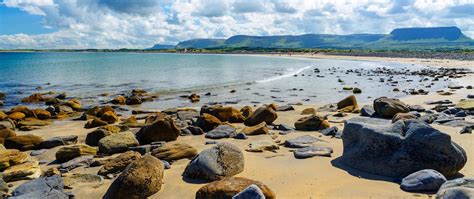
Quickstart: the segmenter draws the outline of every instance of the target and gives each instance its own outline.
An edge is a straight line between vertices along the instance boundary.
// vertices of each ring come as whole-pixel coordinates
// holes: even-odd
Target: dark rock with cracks
[[[386,120],[365,118],[355,118],[350,120],[346,121],[342,136],[343,144],[343,154],[341,158],[342,163],[353,168],[370,173],[391,177],[400,178],[404,177],[414,172],[425,169],[433,169],[438,171],[447,177],[452,176],[465,166],[467,159],[465,151],[458,145],[451,141],[451,137],[447,134],[441,132],[424,123],[417,120],[408,120],[396,122],[391,126]]]
[[[64,184],[62,178],[58,175],[52,175],[54,176],[40,178],[27,182],[17,187],[12,193],[12,197],[8,198],[16,199],[33,198],[56,199],[69,199],[70,195],[64,192]]]

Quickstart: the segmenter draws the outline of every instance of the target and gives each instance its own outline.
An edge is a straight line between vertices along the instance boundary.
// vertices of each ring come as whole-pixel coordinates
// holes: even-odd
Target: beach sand
[[[225,141],[236,145],[244,152],[245,166],[244,171],[236,176],[247,178],[260,181],[269,186],[276,194],[277,198],[396,198],[432,198],[433,194],[420,194],[404,192],[399,188],[399,184],[387,178],[358,171],[342,165],[336,159],[342,155],[343,148],[342,140],[321,135],[319,132],[296,132],[285,135],[278,135],[277,139],[281,141],[303,135],[311,135],[316,136],[325,141],[322,145],[331,147],[335,150],[331,157],[316,157],[305,159],[295,159],[292,152],[287,148],[281,146],[277,152],[267,152],[257,153],[244,151],[250,142],[261,140],[272,140],[270,135],[249,136],[248,140],[226,139],[217,140],[220,142]],[[164,184],[159,192],[149,198],[183,199],[194,198],[197,190],[206,184],[185,182],[181,176],[189,160],[185,159],[173,163],[170,169],[164,171]],[[83,129],[84,121],[55,121],[54,124],[40,129],[27,132],[17,131],[17,134],[33,134],[38,135],[46,139],[54,136],[75,135],[79,136],[79,143],[83,143],[86,135],[94,129]],[[453,140],[465,149],[468,156],[468,162],[459,173],[468,177],[474,177],[474,139],[472,134],[459,134],[460,128],[432,125],[436,128],[450,135]],[[404,62],[447,67],[470,67],[474,66],[471,61],[432,60],[426,62],[420,59],[382,58],[346,57],[338,56],[308,56],[313,58],[348,59]],[[441,96],[435,93],[424,95],[409,96],[401,99],[405,103],[412,105],[418,104],[428,108],[433,107],[422,103],[431,100],[449,99],[456,103],[460,99],[465,98],[468,93],[472,94],[472,90],[460,89],[450,96]],[[83,186],[75,188],[71,190],[78,199],[84,199],[101,198],[113,180],[105,179],[103,184],[99,187]],[[304,108],[321,106],[323,104],[308,104],[295,107],[296,111],[278,112],[278,118],[274,123],[292,126],[297,119],[303,117],[300,113]],[[194,146],[199,152],[213,145],[205,145],[205,136],[180,136],[176,142],[182,142]],[[39,159],[54,160],[54,153],[61,147],[56,147],[37,157]],[[87,173],[96,174],[100,167],[93,168],[81,168],[75,169],[70,173]],[[463,85],[474,84],[473,75],[460,79],[459,83]],[[331,126],[338,126],[341,130],[343,126],[342,120],[358,116],[358,114],[350,114],[348,116],[338,120],[342,122],[331,123]],[[50,167],[55,167],[57,164],[46,164],[41,166],[43,171]],[[13,183],[16,186],[27,181],[18,181]],[[235,124],[238,129],[243,128],[243,124]],[[302,55],[295,55],[299,57],[309,57]],[[270,131],[277,134],[278,131]],[[323,115],[326,113],[317,113]]]

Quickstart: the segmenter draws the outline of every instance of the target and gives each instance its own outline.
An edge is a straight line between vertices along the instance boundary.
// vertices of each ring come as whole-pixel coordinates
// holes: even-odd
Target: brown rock
[[[124,153],[123,153],[118,156],[114,158],[109,159],[103,162],[103,167],[99,170],[98,175],[106,176],[108,174],[113,174],[121,172],[131,163],[136,160],[141,158],[142,157],[140,153],[133,151],[128,151]]]
[[[316,109],[314,108],[306,108],[299,114],[302,115],[312,115],[316,114]]]
[[[381,97],[374,100],[374,106],[373,106],[375,111],[379,116],[387,118],[393,118],[394,115],[398,113],[408,113],[409,111],[409,106],[397,99],[384,97]]]
[[[232,199],[232,197],[246,188],[251,185],[254,184],[259,187],[265,196],[266,199],[272,199],[276,198],[275,193],[267,186],[261,182],[240,177],[229,177],[218,181],[212,182],[200,188],[196,193],[196,199]]]
[[[12,166],[6,169],[2,172],[3,178],[6,182],[10,182],[20,180],[29,180],[38,178],[41,176],[41,172],[38,161],[29,161],[31,162],[26,162]]]
[[[27,116],[23,113],[21,112],[14,112],[10,114],[9,113],[8,118],[9,118],[16,121],[19,120],[23,119]]]
[[[12,129],[6,128],[4,129],[0,129],[0,144],[3,144],[4,143],[4,139],[7,138],[16,136],[15,130],[14,132]]]
[[[164,160],[170,162],[177,160],[186,158],[191,159],[197,155],[197,151],[195,148],[188,144],[180,143],[174,143],[172,144],[168,143],[163,146],[153,150],[150,154],[161,160]]]
[[[259,124],[254,126],[244,127],[244,128],[241,132],[247,135],[253,135],[268,134],[269,132],[269,130],[266,123],[264,122],[263,122]]]
[[[139,123],[136,118],[135,116],[130,116],[130,117],[126,119],[126,120],[121,123],[121,124],[130,128],[140,128],[144,126],[144,123]]]
[[[45,101],[45,100],[42,95],[41,93],[37,93],[33,94],[29,96],[22,99],[21,102],[28,103],[38,102],[42,102]]]
[[[89,121],[85,124],[84,128],[92,128],[108,125],[108,123],[104,121],[100,120],[102,119],[95,118],[95,119]]]
[[[107,122],[108,124],[112,124],[118,121],[118,118],[114,111],[108,111],[103,114],[102,115],[100,119],[103,121]]]
[[[192,94],[187,98],[193,103],[201,101],[200,100],[200,96],[194,93]]]
[[[337,109],[342,112],[351,113],[356,113],[360,111],[358,105],[356,98],[354,95],[350,95],[337,103]]]
[[[209,131],[215,128],[221,124],[222,123],[219,119],[212,115],[205,113],[203,113],[198,119],[196,123],[196,125],[203,129],[205,132]]]
[[[109,135],[120,132],[122,130],[118,127],[113,125],[106,125],[108,126],[103,126],[87,134],[85,139],[85,143],[90,146],[97,146],[100,139],[101,139]]]
[[[265,122],[268,124],[272,124],[277,118],[278,117],[274,106],[270,105],[268,106],[264,106],[259,108],[250,116],[246,119],[245,120],[244,124],[247,126],[254,126],[260,124],[261,122]]]
[[[31,127],[36,126],[34,127],[42,126],[46,126],[51,124],[53,123],[49,120],[41,120],[34,118],[29,117],[27,118],[23,118],[25,119],[19,122],[18,123],[18,127],[25,127],[23,126]]]
[[[36,118],[40,119],[41,120],[49,119],[51,118],[51,114],[50,112],[43,109],[34,109],[33,111],[36,116]]]
[[[216,117],[222,122],[240,123],[244,121],[244,117],[240,111],[232,107],[215,106],[207,107],[209,106],[204,106],[202,107],[201,108],[201,114],[206,113],[210,114]]]
[[[295,122],[295,128],[296,130],[307,131],[316,131],[324,129],[329,128],[329,123],[320,116],[316,115],[312,115],[310,116],[304,117]]]
[[[97,151],[95,148],[86,145],[80,144],[76,145],[70,146],[65,146],[61,148],[56,152],[55,157],[56,155],[56,160],[60,162],[66,162],[75,158],[78,157],[85,155],[96,155]]]
[[[111,101],[112,104],[116,104],[125,105],[126,103],[126,98],[123,96],[120,95],[118,96],[112,100]]]
[[[397,113],[397,115],[396,113],[392,119],[392,123],[394,123],[400,120],[407,120],[412,119],[416,119],[418,118],[414,115],[409,113]]]
[[[17,149],[23,151],[37,149],[40,145],[43,140],[41,137],[29,134],[27,135],[19,135],[14,137],[10,137],[5,139],[4,146],[8,149]]]
[[[72,99],[66,102],[68,103],[65,103],[73,109],[77,111],[81,110],[81,102],[77,99]]]
[[[141,158],[131,163],[117,178],[112,184],[103,198],[106,199],[127,199],[132,198],[143,199],[148,197],[156,193],[160,190],[163,183],[163,179],[164,167],[162,162],[158,159],[150,155],[146,155]]]
[[[161,141],[172,141],[176,140],[180,133],[180,130],[176,125],[173,119],[169,117],[166,117],[162,118],[157,118],[152,124],[142,127],[138,133],[136,134],[137,138],[141,144],[148,144],[152,142]]]
[[[20,164],[26,161],[28,157],[29,156],[25,153],[15,149],[3,149],[5,150],[0,150],[0,170],[3,170],[11,166],[15,165]]]
[[[0,111],[0,120],[3,120],[7,118],[9,116],[6,114],[2,111]]]

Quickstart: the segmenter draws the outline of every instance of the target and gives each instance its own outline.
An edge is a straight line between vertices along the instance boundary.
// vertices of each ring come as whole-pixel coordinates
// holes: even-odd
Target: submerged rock
[[[342,136],[344,149],[341,157],[341,161],[348,166],[367,172],[384,176],[400,178],[408,175],[414,172],[425,169],[434,169],[446,176],[452,176],[464,166],[467,160],[466,152],[458,145],[452,141],[450,136],[437,130],[422,122],[415,120],[400,121],[390,125],[386,120],[363,118],[356,118],[346,121]]]
[[[205,150],[204,150],[195,157],[187,166],[183,174],[183,176],[188,178],[205,180],[209,181],[213,181],[232,176],[242,172],[244,168],[244,158],[243,154],[240,149],[236,146],[227,142],[223,142]]]

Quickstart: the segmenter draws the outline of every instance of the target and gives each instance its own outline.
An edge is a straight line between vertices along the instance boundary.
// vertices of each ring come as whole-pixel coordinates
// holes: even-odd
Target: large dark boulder
[[[417,171],[425,169],[433,169],[448,177],[454,175],[466,164],[467,158],[465,151],[458,145],[451,141],[451,137],[447,134],[441,132],[424,123],[417,120],[412,120],[398,121],[392,125],[389,121],[380,119],[360,118],[356,118],[346,121],[342,136],[343,144],[343,154],[340,161],[348,166],[370,173],[391,177],[402,178]]]

